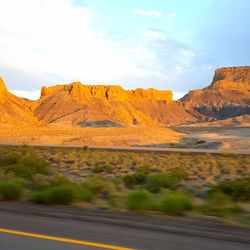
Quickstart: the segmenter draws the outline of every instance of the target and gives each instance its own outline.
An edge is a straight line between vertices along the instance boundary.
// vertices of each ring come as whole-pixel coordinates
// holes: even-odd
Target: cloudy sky
[[[126,88],[151,87],[162,89],[172,89],[177,96],[191,89],[201,88],[210,83],[214,71],[217,67],[226,66],[250,65],[250,25],[249,20],[250,0],[115,0],[0,0],[0,72],[9,88],[16,94],[36,98],[42,85],[48,85],[78,81],[89,84],[98,83],[119,84]]]

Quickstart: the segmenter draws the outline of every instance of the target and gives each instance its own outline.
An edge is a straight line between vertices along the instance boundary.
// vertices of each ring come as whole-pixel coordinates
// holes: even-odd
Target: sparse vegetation
[[[37,156],[27,155],[29,156],[25,156],[17,160],[17,162],[13,164],[8,167],[7,172],[12,172],[18,177],[19,177],[27,179],[32,179],[32,177],[36,174],[47,174],[48,172],[48,166],[45,160],[41,158],[35,157]]]
[[[69,186],[57,186],[55,187],[50,187],[46,189],[38,191],[33,193],[32,198],[33,201],[37,203],[52,204],[57,204],[68,205],[70,204],[74,201],[75,197],[75,190],[73,187]]]
[[[218,191],[223,193],[231,197],[235,200],[248,201],[250,201],[250,178],[246,178],[248,179],[244,179],[232,181],[222,182],[215,186],[212,191]]]
[[[9,201],[16,201],[21,199],[23,195],[24,191],[22,186],[18,181],[12,180],[8,180],[10,181],[1,181],[0,184],[0,200]]]
[[[143,211],[150,210],[151,208],[151,199],[150,195],[146,190],[140,189],[138,190],[137,190],[130,192],[127,198],[127,208],[130,210]]]
[[[183,213],[192,209],[192,203],[190,197],[189,197],[185,194],[181,192],[174,192],[170,194],[169,194],[160,202],[159,209],[161,212],[170,215],[182,215]]]
[[[241,214],[249,213],[248,204],[250,200],[250,162],[249,157],[233,155],[195,155],[172,153],[167,154],[100,151],[69,149],[65,148],[61,149],[31,148],[27,146],[21,147],[0,147],[0,200],[31,200],[36,203],[51,204],[62,204],[67,205],[84,203],[84,206],[95,207],[102,207],[116,209],[126,209],[139,212],[152,211],[159,213],[171,215],[183,215],[187,212],[223,217],[224,218],[241,216]],[[22,177],[22,181],[15,179]]]

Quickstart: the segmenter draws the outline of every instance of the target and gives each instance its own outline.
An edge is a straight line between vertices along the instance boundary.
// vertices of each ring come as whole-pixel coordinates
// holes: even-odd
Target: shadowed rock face
[[[216,70],[213,80],[211,85],[201,90],[197,90],[191,91],[180,100],[185,104],[186,108],[196,115],[200,114],[207,117],[213,117],[217,119],[225,119],[241,115],[250,114],[250,66],[244,67],[238,67],[220,68]]]

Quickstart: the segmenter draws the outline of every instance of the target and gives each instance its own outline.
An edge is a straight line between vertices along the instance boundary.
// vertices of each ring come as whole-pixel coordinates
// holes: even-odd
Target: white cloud
[[[181,55],[185,57],[195,57],[196,55],[194,51],[187,49],[182,49],[180,52]]]
[[[125,41],[112,41],[109,36],[95,30],[91,27],[91,22],[95,15],[92,11],[85,6],[77,6],[73,5],[71,0],[9,0],[7,1],[0,1],[0,7],[1,11],[0,20],[0,67],[13,70],[35,72],[52,76],[56,76],[55,81],[58,79],[75,79],[90,82],[108,82],[123,78],[125,76],[156,76],[160,75],[157,69],[151,67],[154,55],[150,48],[145,48],[140,51],[129,47]],[[155,11],[146,11],[138,10],[138,13],[154,16],[160,16],[162,13]]]
[[[173,12],[168,15],[171,17],[176,17],[177,15],[177,13],[175,12]]]
[[[175,92],[174,90],[173,95],[173,100],[178,100],[184,96],[186,94],[182,92]]]
[[[15,90],[10,90],[11,93],[19,97],[26,98],[30,100],[35,100],[39,99],[40,95],[40,90],[35,91],[31,91]]]
[[[161,32],[156,31],[152,30],[149,31],[148,30],[145,34],[147,38],[148,37],[152,39],[156,39],[165,40],[165,35]]]
[[[135,14],[144,16],[157,17],[161,17],[162,15],[163,14],[159,11],[151,10],[135,9]]]

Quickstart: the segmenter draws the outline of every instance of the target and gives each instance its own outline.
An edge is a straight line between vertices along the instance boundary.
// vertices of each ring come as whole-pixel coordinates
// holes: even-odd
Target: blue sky
[[[214,71],[217,67],[227,66],[250,65],[250,23],[249,19],[250,1],[246,0],[125,0],[14,0],[5,1],[0,0],[1,15],[0,20],[0,73],[4,78],[9,88],[16,91],[20,91],[24,95],[37,95],[40,86],[75,81],[81,81],[88,84],[99,83],[120,84],[126,88],[151,87],[162,89],[171,89],[177,93],[184,93],[191,89],[202,88],[211,82]]]

